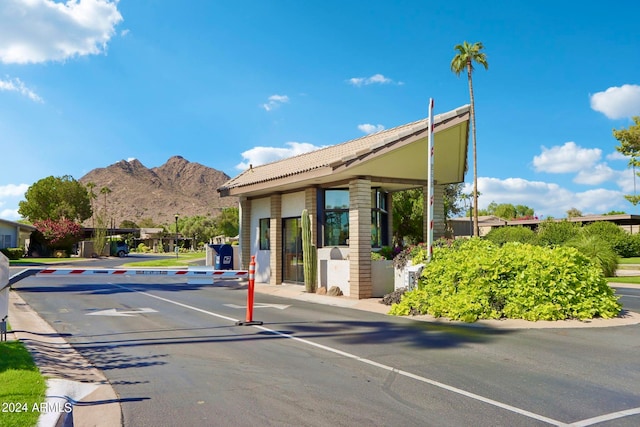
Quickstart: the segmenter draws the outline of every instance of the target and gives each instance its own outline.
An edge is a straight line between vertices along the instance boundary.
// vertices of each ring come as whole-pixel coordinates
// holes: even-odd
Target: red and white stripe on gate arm
[[[223,277],[244,278],[248,278],[248,270],[195,270],[173,269],[81,269],[59,268],[47,268],[39,271],[35,274],[42,275],[155,275],[170,276],[201,277],[211,276],[219,278]]]

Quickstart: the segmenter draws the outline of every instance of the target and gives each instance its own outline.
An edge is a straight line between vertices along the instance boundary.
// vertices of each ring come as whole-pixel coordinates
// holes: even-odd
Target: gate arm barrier
[[[59,276],[63,275],[78,276],[87,276],[91,275],[110,276],[145,275],[167,276],[188,277],[212,277],[213,279],[222,278],[248,279],[249,274],[247,270],[198,270],[149,268],[148,269],[124,268],[106,268],[102,269],[80,268],[29,268],[11,276],[7,285],[8,286],[12,285],[23,279],[34,275],[41,276]]]

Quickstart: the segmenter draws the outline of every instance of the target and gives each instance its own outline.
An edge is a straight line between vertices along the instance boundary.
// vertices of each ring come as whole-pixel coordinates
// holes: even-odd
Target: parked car
[[[117,242],[112,242],[111,245],[111,256],[126,257],[129,253],[129,247],[127,243],[123,241],[119,241]]]

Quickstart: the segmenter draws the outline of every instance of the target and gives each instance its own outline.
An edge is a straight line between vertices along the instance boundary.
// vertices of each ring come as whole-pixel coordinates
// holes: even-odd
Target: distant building
[[[587,215],[578,217],[555,219],[523,219],[507,220],[494,216],[479,216],[480,235],[483,236],[494,228],[506,226],[521,226],[536,230],[540,224],[550,220],[555,222],[566,221],[585,225],[601,221],[611,222],[617,225],[624,230],[633,234],[640,232],[640,215],[622,214],[615,215]],[[469,217],[454,218],[449,220],[451,226],[454,231],[454,237],[460,237],[472,235],[469,231]]]
[[[0,249],[21,247],[26,249],[31,233],[36,230],[36,227],[29,225],[2,219],[0,219]]]

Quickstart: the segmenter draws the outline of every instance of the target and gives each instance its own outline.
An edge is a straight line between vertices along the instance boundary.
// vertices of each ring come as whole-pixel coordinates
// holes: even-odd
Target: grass
[[[205,258],[206,254],[203,252],[190,252],[186,253],[180,253],[177,259],[174,255],[167,256],[162,259],[145,261],[126,263],[123,267],[163,267],[186,266]]]
[[[30,354],[20,341],[0,342],[0,405],[3,405],[0,409],[0,425],[7,427],[14,427],[35,426],[40,415],[40,411],[33,411],[34,406],[44,402],[46,390],[45,378],[41,375]]]
[[[640,257],[632,257],[628,258],[622,258],[619,260],[619,264],[640,264]]]
[[[640,284],[640,277],[638,276],[624,276],[620,277],[607,277],[606,279],[608,282],[619,283]]]
[[[86,258],[81,258],[76,257],[72,258],[22,258],[18,260],[10,260],[10,266],[19,266],[23,265],[27,266],[32,265],[43,265],[65,263],[86,260]]]

